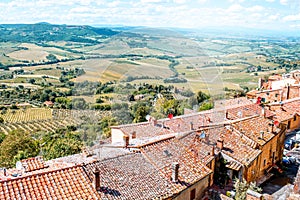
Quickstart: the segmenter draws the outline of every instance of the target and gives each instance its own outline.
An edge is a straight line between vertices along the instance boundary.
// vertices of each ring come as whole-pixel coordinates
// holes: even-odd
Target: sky
[[[241,27],[272,30],[289,30],[300,31],[300,0],[0,0],[0,24],[21,23],[30,23],[47,22],[55,24],[90,25],[113,25],[163,27],[192,28],[219,27]]]

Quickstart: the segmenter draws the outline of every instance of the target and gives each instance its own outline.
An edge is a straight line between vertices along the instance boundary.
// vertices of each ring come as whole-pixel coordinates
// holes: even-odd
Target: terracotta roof
[[[221,108],[226,109],[234,107],[238,107],[246,105],[253,104],[253,102],[245,97],[240,97],[238,98],[222,100],[218,100],[214,102],[214,108]]]
[[[207,136],[207,143],[214,145],[216,144],[218,139],[222,139],[223,141],[223,148],[221,152],[222,153],[243,164],[247,166],[261,153],[261,151],[257,149],[255,149],[248,144],[247,140],[242,139],[246,137],[241,134],[240,134],[235,130],[229,126],[225,127],[224,126],[222,127],[218,127],[214,128],[204,129],[203,130]]]
[[[4,181],[0,181],[0,199],[68,199],[100,199],[99,195],[93,187],[90,181],[87,176],[84,172],[82,166],[75,166],[71,167],[32,175],[19,177],[14,179]]]
[[[281,122],[288,120],[294,117],[295,113],[296,114],[300,115],[300,98],[296,98],[296,99],[287,100],[279,103],[274,103],[270,104],[271,109],[275,109],[273,112],[276,114],[275,119]],[[275,108],[277,105],[277,109]]]
[[[256,143],[260,145],[263,145],[276,135],[272,134],[274,133],[269,132],[268,127],[273,125],[273,122],[270,120],[263,117],[257,116],[259,117],[254,117],[250,119],[238,121],[233,124],[236,129],[244,135],[249,138]],[[263,138],[261,138],[261,132],[263,132]],[[273,130],[277,131],[279,130],[275,129]]]
[[[25,170],[25,172],[28,172],[37,170],[42,169],[48,167],[48,165],[44,162],[43,158],[39,156],[39,157],[30,158],[22,160],[21,161],[22,166]]]
[[[94,180],[93,171],[96,167],[100,172],[100,189],[98,192],[102,199],[122,199],[126,200],[137,199],[150,199],[163,196],[164,195],[168,196],[172,196],[172,183],[167,179],[163,177],[159,170],[156,169],[144,156],[139,153],[133,153],[121,156],[112,159],[108,159],[103,161],[98,161],[82,166],[88,175],[89,179],[92,181]]]
[[[228,118],[231,119],[236,119],[248,117],[250,116],[261,115],[262,111],[263,108],[257,104],[249,104],[244,106],[233,108],[227,110],[228,114]],[[274,116],[275,114],[271,111],[267,109],[265,109],[265,116],[268,118]]]
[[[51,101],[45,101],[44,104],[48,106],[50,105],[54,105],[55,104]]]
[[[235,171],[239,171],[242,166],[241,164],[235,161],[229,161],[226,165],[227,168],[235,170]]]
[[[142,138],[155,137],[153,136],[163,135],[171,133],[168,129],[164,129],[161,124],[154,125],[151,123],[147,122],[144,122],[142,123],[131,124],[118,126],[113,126],[110,128],[117,128],[121,130],[124,134],[129,136],[133,133],[135,132],[136,133],[136,137],[140,139]]]
[[[172,163],[177,162],[179,163],[179,182],[175,185],[177,192],[184,189],[212,173],[210,169],[205,166],[201,159],[201,156],[198,157],[199,154],[193,149],[189,149],[184,146],[180,140],[176,138],[166,140],[150,145],[146,146],[141,149],[142,154],[146,156],[149,160],[149,161],[155,165],[157,169],[161,171],[168,180],[171,176],[171,167]]]

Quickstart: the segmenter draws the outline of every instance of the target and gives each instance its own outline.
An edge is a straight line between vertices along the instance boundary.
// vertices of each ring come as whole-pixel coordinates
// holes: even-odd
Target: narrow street
[[[279,190],[283,187],[289,184],[293,184],[300,164],[300,147],[294,147],[295,144],[300,144],[300,140],[298,139],[300,135],[300,130],[297,130],[292,132],[286,136],[285,143],[286,144],[289,144],[290,140],[293,140],[293,144],[291,149],[286,145],[285,147],[283,161],[282,170],[283,168],[283,173],[281,174],[278,173],[274,175],[271,179],[267,181],[263,184],[261,186],[263,190],[263,193],[272,194]]]

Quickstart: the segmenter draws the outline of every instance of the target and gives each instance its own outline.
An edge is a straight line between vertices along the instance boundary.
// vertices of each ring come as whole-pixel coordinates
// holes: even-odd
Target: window
[[[293,120],[296,121],[297,117],[295,114]]]
[[[266,159],[264,159],[263,166],[267,165],[266,164]]]
[[[190,200],[195,200],[196,198],[196,189],[192,189],[194,190],[191,190],[190,195]]]

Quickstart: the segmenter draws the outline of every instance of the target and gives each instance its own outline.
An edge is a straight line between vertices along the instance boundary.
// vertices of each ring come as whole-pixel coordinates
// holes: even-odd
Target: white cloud
[[[187,0],[173,0],[174,3],[179,4],[183,4],[187,2]]]
[[[239,12],[243,10],[244,8],[239,4],[234,4],[230,6],[227,10],[229,12]]]
[[[270,20],[278,20],[279,18],[279,14],[275,14],[277,15],[269,15],[268,18]]]
[[[300,29],[300,24],[294,24],[289,26],[292,28],[299,29]]]
[[[232,3],[236,2],[241,3],[245,1],[246,0],[227,0],[231,3]]]
[[[290,0],[280,0],[280,3],[283,5],[288,5],[289,1]]]
[[[142,3],[157,3],[161,2],[161,0],[141,0]]]
[[[91,12],[91,9],[87,7],[84,7],[80,6],[82,7],[77,7],[70,9],[70,13],[80,13]]]
[[[264,10],[265,8],[261,6],[257,5],[250,7],[246,9],[247,11],[254,12],[260,12]]]
[[[207,2],[209,0],[198,0],[197,2],[201,4],[203,4]]]
[[[300,21],[300,12],[299,14],[293,15],[289,15],[284,17],[283,20],[286,21]]]

